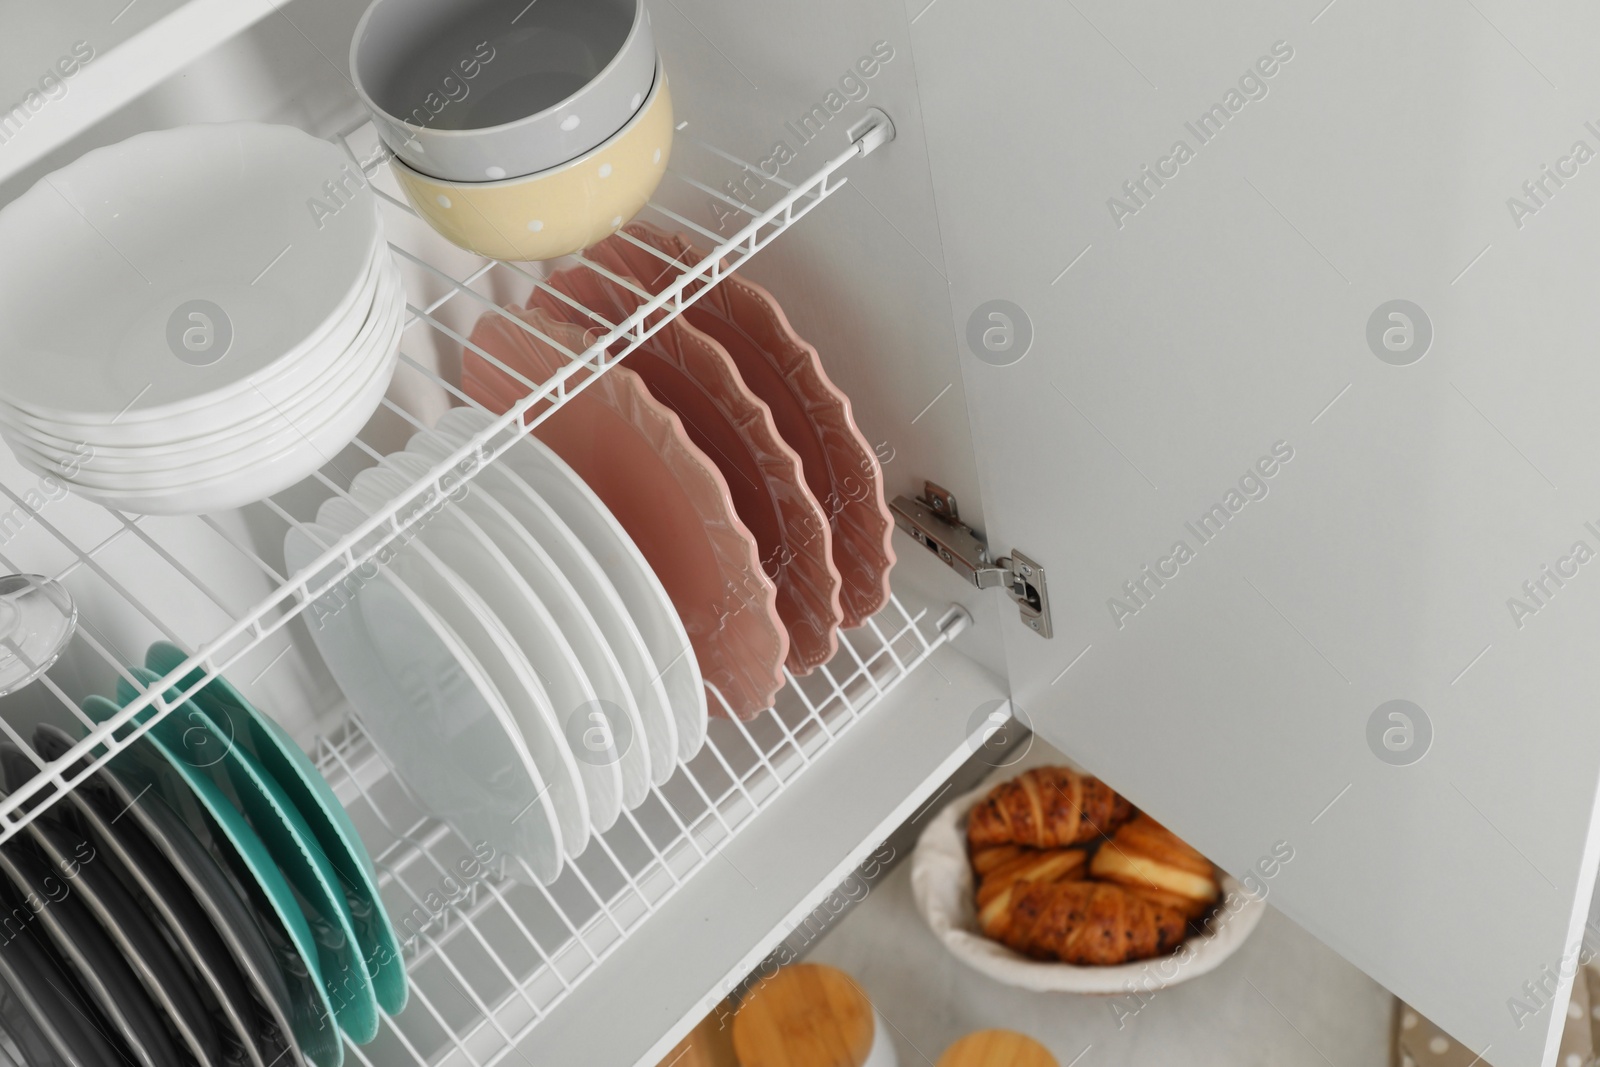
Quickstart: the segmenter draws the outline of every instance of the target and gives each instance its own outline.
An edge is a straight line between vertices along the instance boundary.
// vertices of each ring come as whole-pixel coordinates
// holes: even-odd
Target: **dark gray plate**
[[[125,1067],[126,1060],[103,1029],[108,1025],[88,1003],[72,979],[27,930],[12,926],[5,931],[6,940],[0,947],[0,1022],[25,1067],[36,1064],[61,1064],[70,1067]],[[8,885],[0,897],[0,905],[8,915],[23,902],[13,896]]]
[[[71,873],[72,887],[127,962],[151,999],[161,1008],[178,1039],[199,1064],[208,1066],[221,1060],[222,1042],[188,971],[154,923],[150,912],[140,907],[108,865],[107,856],[50,813],[29,823],[25,830],[57,873]]]
[[[203,911],[254,995],[257,1011],[254,1043],[267,1064],[279,1067],[306,1067],[306,1061],[291,1039],[291,992],[271,942],[264,930],[273,930],[274,918],[247,903],[248,899],[186,823],[154,793],[130,786],[118,773],[103,767],[83,784],[94,787],[77,790],[102,818],[120,830],[124,822],[136,828],[171,866]],[[46,761],[60,758],[76,742],[59,728],[46,724],[35,729],[34,748]],[[276,930],[280,943],[287,940]],[[300,1002],[312,1002],[303,995]]]
[[[13,840],[0,849],[0,871],[28,902],[23,909],[31,918],[21,925],[24,930],[41,932],[40,944],[48,943],[124,1042],[134,1059],[145,1067],[167,1067],[184,1062],[160,1021],[158,1011],[113,943],[82,904],[75,886],[34,854],[29,844]]]
[[[21,1052],[17,1048],[9,1033],[0,1028],[0,1067],[28,1067]]]
[[[205,1009],[222,1044],[221,1063],[266,1067],[266,1061],[255,1046],[256,1010],[244,981],[219,934],[200,910],[178,873],[139,829],[132,818],[121,820],[116,828],[96,810],[84,794],[98,791],[104,799],[106,791],[95,774],[70,791],[52,812],[93,844],[102,862],[145,914],[154,915],[177,953],[191,966],[198,994],[206,997]],[[17,745],[0,742],[0,763],[8,788],[13,790],[36,773],[35,765]]]

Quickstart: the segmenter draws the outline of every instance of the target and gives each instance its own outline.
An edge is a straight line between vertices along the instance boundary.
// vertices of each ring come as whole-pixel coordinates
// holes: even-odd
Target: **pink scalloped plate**
[[[788,669],[796,675],[806,674],[835,655],[843,614],[840,602],[841,578],[832,558],[832,536],[825,512],[807,487],[799,457],[782,439],[765,404],[749,390],[729,355],[718,342],[679,319],[672,319],[628,356],[626,365],[640,375],[651,394],[679,415],[691,439],[717,464],[726,480],[738,512],[756,538],[764,570],[777,586],[777,612],[789,634]],[[623,322],[644,300],[638,293],[590,268],[580,267],[561,271],[547,279],[548,285],[612,322]],[[583,314],[543,289],[536,289],[529,302],[551,313]]]
[[[635,372],[615,366],[574,396],[533,431],[582,477],[633,539],[657,575],[683,621],[703,673],[739,719],[751,718],[772,704],[781,685],[790,642],[779,617],[775,584],[762,572],[756,540],[738,516],[727,484],[717,467],[691,439],[677,415],[655,399]],[[472,349],[474,345],[531,381],[543,381],[569,361],[562,352],[496,312],[488,312],[479,319],[463,357],[462,386],[467,395],[494,412],[503,412],[528,393],[526,387]],[[581,352],[591,343],[585,329],[552,319],[539,310],[511,310],[513,314],[572,352]]]
[[[829,517],[833,538],[833,558],[842,580],[841,602],[846,630],[858,627],[884,607],[890,594],[889,576],[896,559],[892,544],[893,518],[886,504],[878,459],[855,423],[849,399],[828,377],[816,349],[798,335],[769,290],[734,273],[726,277],[683,312],[687,321],[725,347],[751,391],[768,405],[780,434],[801,458],[807,483]],[[707,255],[681,236],[638,221],[625,226],[626,234],[656,250],[660,256],[622,236],[613,236],[584,254],[614,270],[621,267],[654,294],[668,286],[686,266],[698,263]]]

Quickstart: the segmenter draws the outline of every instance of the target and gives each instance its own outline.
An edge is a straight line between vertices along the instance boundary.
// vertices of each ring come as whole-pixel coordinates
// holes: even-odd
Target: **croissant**
[[[1014,845],[999,845],[975,850],[970,853],[971,864],[976,875],[981,879],[999,867],[1027,854],[1030,850]]]
[[[1096,853],[1089,869],[1094,878],[1119,884],[1145,899],[1181,911],[1189,920],[1198,918],[1213,906],[1221,895],[1213,865],[1201,854],[1145,813],[1120,828]]]
[[[972,853],[994,845],[1017,844],[1040,848],[1071,846],[1111,833],[1135,814],[1131,805],[1111,788],[1092,776],[1081,775],[1065,767],[1037,767],[995,787],[968,815],[968,840]]]
[[[1173,950],[1185,937],[1186,921],[1182,913],[1144,899],[1117,885],[1087,881],[1044,883],[1020,882],[1006,887],[979,910],[979,927],[986,936],[1032,958],[1057,960],[1076,965],[1114,965],[1161,955]]]
[[[989,870],[980,872],[980,880],[976,896],[977,904],[980,909],[1006,888],[1019,883],[1047,883],[1074,880],[1085,877],[1088,858],[1087,852],[1081,849],[1062,849],[1048,850],[1014,849],[1017,854],[1002,862],[994,865],[982,851],[974,856],[975,870],[980,856]],[[984,850],[990,853],[1002,850]]]

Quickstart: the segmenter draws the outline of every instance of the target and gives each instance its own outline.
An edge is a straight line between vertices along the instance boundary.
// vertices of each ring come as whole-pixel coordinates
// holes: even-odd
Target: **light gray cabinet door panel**
[[[1048,567],[1056,637],[1046,643],[1008,617],[1007,650],[1016,698],[1042,733],[1238,875],[1287,841],[1295,855],[1270,881],[1272,902],[1499,1067],[1550,1064],[1596,870],[1595,806],[1600,770],[1600,359],[1600,110],[1586,111],[1600,80],[1579,42],[1600,34],[1594,10],[1567,3],[1540,9],[1476,2],[1132,3],[1098,0],[913,1],[911,32],[958,338],[981,341],[963,360],[991,545],[1021,549]]]

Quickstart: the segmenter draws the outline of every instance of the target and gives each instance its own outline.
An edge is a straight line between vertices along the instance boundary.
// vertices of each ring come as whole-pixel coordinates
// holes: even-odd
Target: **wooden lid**
[[[740,1067],[862,1067],[871,1051],[875,1025],[870,1002],[849,975],[828,966],[803,963],[784,968],[772,978],[754,985],[733,1020],[733,1043]]]
[[[951,1045],[940,1058],[936,1067],[1059,1067],[1058,1061],[1043,1045],[1028,1036],[1010,1030],[992,1029],[968,1034]]]

